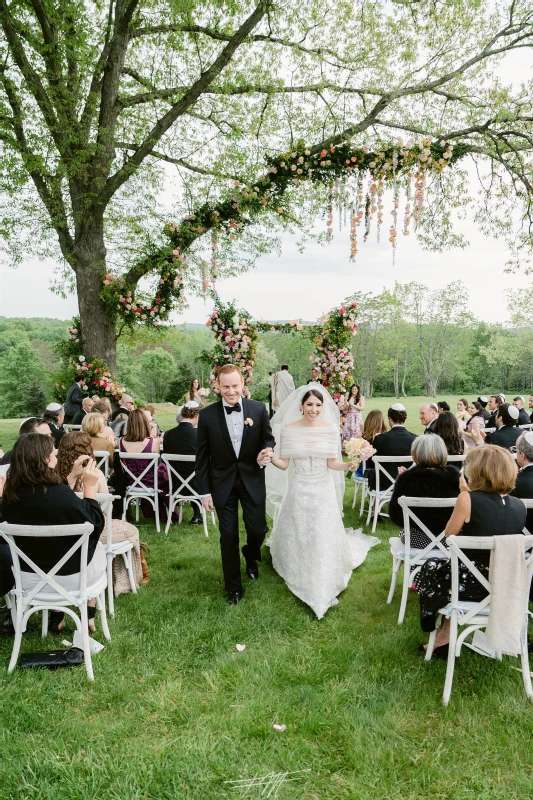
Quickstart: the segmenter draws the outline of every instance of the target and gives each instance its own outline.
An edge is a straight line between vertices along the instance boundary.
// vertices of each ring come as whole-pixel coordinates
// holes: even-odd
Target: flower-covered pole
[[[315,337],[317,353],[310,358],[318,370],[323,380],[323,384],[330,392],[335,400],[339,400],[341,395],[346,393],[352,380],[354,363],[351,348],[351,339],[358,329],[356,303],[351,303],[332,310],[322,320],[323,326],[321,331]]]

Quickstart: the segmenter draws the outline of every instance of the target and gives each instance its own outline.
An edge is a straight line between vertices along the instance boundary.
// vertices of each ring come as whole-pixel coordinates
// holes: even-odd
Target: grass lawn
[[[271,796],[285,800],[390,799],[396,800],[530,798],[533,790],[531,746],[533,707],[525,698],[516,658],[493,662],[466,651],[458,663],[450,706],[444,710],[441,700],[446,662],[425,663],[416,648],[425,639],[419,628],[417,599],[410,596],[406,620],[400,628],[396,623],[399,599],[386,606],[390,564],[387,542],[394,529],[387,522],[377,527],[383,544],[373,549],[364,565],[357,569],[339,603],[320,621],[288,591],[265,557],[257,584],[245,583],[246,595],[239,607],[227,607],[224,598],[216,531],[206,541],[200,528],[173,525],[168,537],[156,533],[152,524],[141,524],[141,539],[150,543],[152,580],[135,595],[118,597],[115,621],[111,623],[112,642],[94,658],[95,682],[89,684],[83,667],[55,672],[17,670],[9,677],[6,672],[12,640],[0,639],[0,797],[4,800],[159,800],[267,797],[261,788],[237,791],[225,781],[303,770]],[[42,641],[36,626],[23,638],[23,653],[61,646],[54,636]],[[359,524],[351,509],[352,483],[347,489],[346,525]],[[274,722],[288,726],[284,733],[272,729]],[[246,643],[246,651],[237,653],[235,643]]]
[[[525,698],[516,658],[493,662],[466,651],[458,662],[450,706],[444,710],[441,700],[445,671],[443,660],[425,664],[416,647],[426,639],[419,628],[417,598],[410,596],[405,624],[397,626],[399,589],[391,607],[385,604],[391,572],[387,538],[398,531],[385,522],[376,530],[383,543],[372,550],[333,609],[320,621],[288,591],[271,567],[267,549],[257,585],[245,581],[246,597],[238,607],[227,607],[223,591],[217,533],[214,528],[206,541],[200,528],[173,525],[168,537],[156,533],[153,524],[141,522],[141,538],[150,544],[152,580],[135,595],[118,597],[111,641],[94,659],[95,683],[88,683],[84,669],[6,673],[12,639],[0,639],[0,800],[148,800],[264,798],[268,792],[259,786],[246,793],[225,782],[287,771],[298,773],[270,796],[286,800],[388,799],[395,800],[481,800],[530,798],[533,791],[532,757],[533,707]],[[23,640],[22,653],[61,646],[57,638],[40,639],[37,620]],[[19,421],[0,421],[0,440],[6,450],[15,438]],[[417,411],[424,398],[409,398],[405,403],[409,413],[408,428],[420,433]],[[345,524],[357,526],[360,519],[350,510],[353,485],[348,481]],[[163,429],[172,427],[172,413],[157,414]],[[366,405],[386,410],[391,399],[381,398]],[[272,729],[274,723],[287,725],[285,733]],[[246,651],[237,653],[235,643],[246,643]]]

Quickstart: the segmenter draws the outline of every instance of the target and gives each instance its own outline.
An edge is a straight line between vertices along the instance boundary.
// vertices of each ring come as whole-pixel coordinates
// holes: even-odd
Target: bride
[[[312,608],[319,620],[330,608],[338,603],[337,596],[346,588],[353,570],[364,561],[370,548],[380,541],[374,537],[366,536],[359,531],[345,530],[342,521],[342,509],[344,490],[344,472],[352,466],[341,461],[340,418],[338,409],[327,391],[321,388],[300,387],[286,400],[272,419],[272,426],[277,443],[276,450],[266,471],[267,508],[275,523],[269,542],[274,568],[285,581],[290,591]]]

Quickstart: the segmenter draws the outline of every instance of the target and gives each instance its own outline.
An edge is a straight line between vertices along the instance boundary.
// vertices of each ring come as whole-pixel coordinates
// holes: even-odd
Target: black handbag
[[[52,670],[63,667],[80,666],[84,661],[84,655],[83,650],[74,647],[64,650],[57,650],[36,652],[22,655],[20,661],[20,668],[23,669],[36,667],[37,668],[44,668]]]

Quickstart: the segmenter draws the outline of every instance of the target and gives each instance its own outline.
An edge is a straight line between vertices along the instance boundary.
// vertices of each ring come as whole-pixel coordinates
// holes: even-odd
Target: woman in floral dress
[[[361,437],[363,429],[363,424],[362,411],[365,405],[365,399],[361,393],[360,388],[357,384],[353,384],[350,389],[348,399],[345,404],[344,409],[346,416],[342,432],[341,440],[344,448],[344,443],[352,438],[357,438]]]

